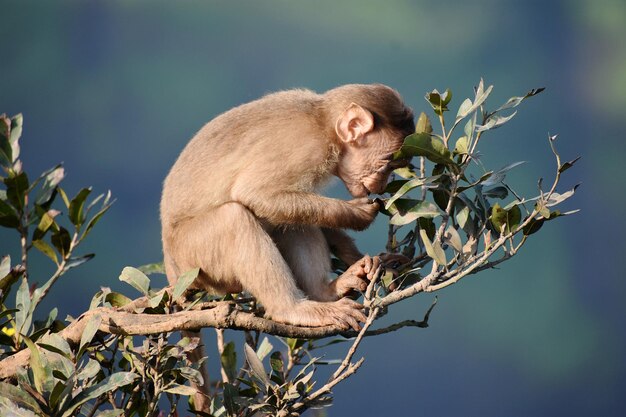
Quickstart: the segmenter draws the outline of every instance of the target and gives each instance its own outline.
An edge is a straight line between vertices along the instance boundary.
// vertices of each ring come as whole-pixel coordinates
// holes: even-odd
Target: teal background
[[[495,270],[471,277],[441,292],[428,329],[408,329],[366,341],[359,353],[367,357],[361,371],[335,389],[336,402],[327,415],[526,416],[626,416],[626,282],[624,278],[624,164],[626,136],[626,2],[618,0],[525,1],[317,1],[45,2],[0,0],[0,113],[24,113],[22,156],[27,172],[37,173],[63,160],[68,174],[64,187],[71,195],[88,184],[101,193],[110,188],[118,200],[84,246],[83,253],[96,252],[96,259],[67,275],[44,303],[42,314],[58,304],[61,316],[79,314],[87,308],[92,295],[103,285],[135,294],[116,280],[122,267],[160,261],[158,203],[162,179],[187,140],[208,120],[231,107],[276,90],[304,86],[321,92],[342,83],[381,82],[397,88],[417,113],[429,110],[423,95],[434,88],[452,88],[455,109],[482,77],[495,88],[490,101],[492,108],[535,87],[546,87],[546,92],[525,102],[509,125],[484,137],[483,161],[493,169],[518,160],[530,161],[511,173],[509,183],[525,195],[534,195],[537,177],[553,178],[554,162],[547,144],[547,134],[560,134],[557,145],[565,161],[582,154],[583,159],[565,175],[562,191],[582,181],[576,196],[566,204],[568,209],[581,208],[581,213],[547,224],[516,258]],[[394,307],[384,321],[421,318],[433,296],[424,294]],[[374,254],[382,249],[387,238],[383,218],[357,237],[360,248]],[[31,278],[44,280],[51,267],[43,257],[35,257]],[[1,231],[0,252],[17,255],[14,236]],[[348,198],[338,181],[327,191],[331,195]],[[340,356],[342,348],[328,350],[328,358]]]

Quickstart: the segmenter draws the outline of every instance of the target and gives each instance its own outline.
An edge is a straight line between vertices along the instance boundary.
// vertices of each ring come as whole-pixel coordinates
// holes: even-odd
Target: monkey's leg
[[[310,299],[318,301],[335,301],[339,299],[330,288],[328,280],[328,275],[331,270],[330,251],[326,240],[320,228],[315,226],[301,225],[303,226],[282,227],[275,230],[271,234],[279,250],[290,269],[298,286]]]
[[[173,249],[175,261],[180,270],[184,271],[200,266],[201,272],[196,285],[213,289],[223,292],[238,292],[242,288],[254,295],[265,308],[268,315],[276,321],[305,326],[318,326],[333,325],[345,329],[349,327],[358,328],[358,322],[365,320],[361,305],[348,299],[327,303],[308,300],[297,286],[291,270],[269,234],[265,231],[256,217],[243,205],[236,203],[228,203],[178,225],[176,235],[181,242],[168,246]],[[319,240],[324,238],[319,233]]]
[[[331,270],[330,259],[330,253],[327,234],[324,230],[314,226],[296,226],[277,230],[271,233],[280,251],[290,268],[298,285],[309,298],[320,301],[334,301],[346,296],[352,296],[357,291],[364,292],[380,263],[378,257],[373,257],[360,255],[343,274],[330,283],[327,276]],[[352,242],[352,246],[356,249]]]

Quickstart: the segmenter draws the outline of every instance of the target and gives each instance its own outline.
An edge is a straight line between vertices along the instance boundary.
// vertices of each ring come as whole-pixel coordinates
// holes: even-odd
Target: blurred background
[[[117,201],[84,245],[81,253],[96,252],[96,259],[66,275],[42,305],[42,315],[57,304],[60,316],[81,314],[101,285],[138,295],[117,280],[122,267],[161,261],[158,209],[162,180],[187,141],[204,123],[225,110],[275,90],[304,86],[320,92],[344,83],[382,82],[396,88],[417,113],[428,110],[424,92],[452,88],[454,111],[482,77],[496,88],[488,102],[492,108],[537,86],[547,90],[521,105],[519,114],[503,128],[486,135],[482,145],[483,161],[493,169],[518,160],[529,161],[510,174],[509,183],[523,194],[533,196],[539,176],[551,181],[555,165],[547,143],[548,134],[559,134],[558,148],[565,161],[580,155],[584,158],[565,175],[562,191],[579,182],[584,183],[566,207],[582,212],[547,224],[516,258],[497,269],[473,276],[441,292],[428,329],[408,329],[365,341],[360,352],[367,359],[360,372],[335,389],[336,401],[328,416],[459,416],[626,416],[626,282],[624,275],[625,194],[623,164],[626,153],[626,3],[622,0],[520,1],[311,1],[217,2],[110,1],[18,2],[1,0],[0,113],[24,113],[22,158],[31,176],[63,160],[67,175],[63,187],[72,195],[88,184],[98,193],[111,189]],[[423,295],[393,307],[386,320],[421,319],[433,296]],[[361,248],[371,254],[383,250],[386,239],[385,218],[380,217],[374,227],[356,237]],[[1,231],[0,252],[17,256],[16,237]],[[47,259],[35,256],[31,280],[51,270]],[[326,193],[347,199],[344,187],[335,181]],[[342,347],[327,351],[328,358],[339,357]]]

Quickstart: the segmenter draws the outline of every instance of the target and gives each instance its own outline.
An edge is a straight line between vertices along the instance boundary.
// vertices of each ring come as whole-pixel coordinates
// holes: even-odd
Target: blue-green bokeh
[[[133,292],[116,281],[121,268],[160,260],[158,205],[161,183],[183,145],[205,122],[226,109],[275,90],[302,86],[320,91],[348,82],[383,82],[399,90],[417,113],[428,110],[422,95],[428,90],[452,88],[457,106],[481,77],[496,86],[490,102],[494,105],[534,87],[547,86],[545,93],[526,102],[509,125],[484,138],[483,161],[494,168],[518,160],[530,161],[514,171],[509,182],[523,193],[533,194],[538,177],[552,178],[554,163],[547,144],[547,134],[560,134],[558,146],[565,160],[583,155],[581,162],[566,174],[563,189],[580,181],[584,183],[568,208],[581,208],[581,213],[546,225],[515,259],[495,270],[472,277],[442,292],[429,329],[409,329],[366,341],[361,352],[368,359],[358,374],[336,389],[336,400],[328,415],[531,416],[626,416],[626,281],[623,277],[625,180],[623,160],[626,156],[626,3],[620,0],[518,1],[238,1],[130,2],[114,1],[21,2],[1,0],[0,5],[0,113],[24,113],[23,158],[28,172],[36,173],[63,160],[68,174],[64,188],[71,193],[88,184],[98,191],[112,190],[118,201],[87,242],[84,251],[98,253],[91,263],[67,275],[48,297],[44,310],[58,304],[61,316],[83,312],[101,285]],[[394,307],[387,320],[421,317],[432,299],[427,295]],[[384,218],[358,238],[359,246],[371,253],[380,251],[385,241]],[[9,234],[2,231],[0,253],[16,253]],[[49,268],[43,257],[34,259],[35,279]],[[335,183],[328,193],[347,196],[340,183]]]

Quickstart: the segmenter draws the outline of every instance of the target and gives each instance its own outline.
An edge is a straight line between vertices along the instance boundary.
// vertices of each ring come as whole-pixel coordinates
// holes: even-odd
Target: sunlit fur
[[[324,197],[315,193],[334,173],[349,172],[356,179],[366,179],[382,168],[381,160],[399,147],[406,132],[414,128],[412,114],[394,90],[382,85],[348,85],[320,94],[307,90],[292,90],[275,93],[235,108],[217,117],[205,125],[186,146],[165,180],[161,204],[162,234],[165,265],[168,278],[173,283],[181,273],[199,266],[201,273],[195,285],[217,293],[248,291],[258,299],[273,319],[294,324],[313,326],[324,325],[352,326],[363,317],[357,304],[344,300],[336,301],[344,294],[336,294],[328,281],[330,250],[350,265],[363,256],[341,228],[363,230],[373,221],[378,207],[362,198],[346,201]],[[374,117],[374,127],[360,138],[361,148],[342,142],[333,129],[338,118],[354,102]],[[379,177],[378,182],[386,182],[387,175]],[[349,274],[364,275],[360,269]]]

